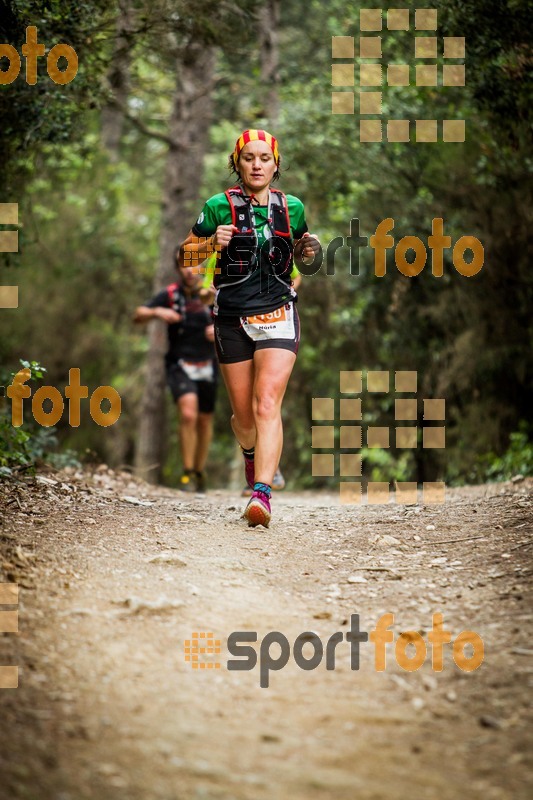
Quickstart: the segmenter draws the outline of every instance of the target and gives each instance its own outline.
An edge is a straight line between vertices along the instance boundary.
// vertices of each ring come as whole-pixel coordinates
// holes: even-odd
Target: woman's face
[[[269,145],[265,142],[261,140],[253,141],[247,143],[239,154],[238,165],[238,171],[245,187],[250,190],[250,193],[256,193],[269,186],[277,169],[273,153]]]

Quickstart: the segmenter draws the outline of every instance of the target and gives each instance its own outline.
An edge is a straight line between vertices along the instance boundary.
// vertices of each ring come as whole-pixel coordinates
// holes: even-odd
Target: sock
[[[251,460],[255,459],[254,458],[255,448],[253,447],[249,449],[242,448],[242,445],[241,447],[242,451],[245,458]]]
[[[254,483],[253,491],[258,491],[264,494],[269,498],[271,497],[271,486],[268,485],[260,482],[255,482],[257,483]]]

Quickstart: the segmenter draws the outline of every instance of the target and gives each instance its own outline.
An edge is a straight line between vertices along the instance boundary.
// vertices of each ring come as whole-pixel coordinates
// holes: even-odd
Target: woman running
[[[264,130],[246,130],[238,139],[230,159],[230,170],[238,176],[237,185],[208,199],[197,221],[181,247],[180,257],[185,265],[196,266],[213,252],[217,252],[217,268],[215,276],[215,343],[222,374],[227,388],[233,412],[231,424],[244,456],[246,480],[253,492],[243,514],[250,526],[269,525],[272,480],[279,463],[283,441],[281,405],[296,358],[300,335],[299,317],[295,305],[297,297],[291,281],[292,259],[313,259],[320,249],[318,239],[308,233],[303,204],[299,199],[271,188],[271,183],[279,177],[280,158],[276,139]]]

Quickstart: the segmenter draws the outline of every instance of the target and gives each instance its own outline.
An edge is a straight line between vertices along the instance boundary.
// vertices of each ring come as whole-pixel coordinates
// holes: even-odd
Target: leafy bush
[[[479,460],[479,467],[478,476],[485,480],[490,480],[494,481],[507,480],[518,474],[525,476],[533,476],[533,443],[530,439],[527,422],[521,422],[518,431],[511,433],[508,450],[501,456],[497,456],[493,453],[484,454]]]
[[[25,430],[12,424],[10,403],[3,403],[0,409],[0,477],[6,477],[12,475],[14,471],[29,470],[33,472],[38,461],[45,461],[57,468],[80,465],[73,450],[59,453],[52,452],[57,445],[56,429],[52,427],[48,428],[38,425],[33,418],[25,425]],[[35,361],[20,360],[22,369],[30,369],[31,377],[39,380],[43,378],[47,369]],[[5,384],[12,383],[15,373],[0,375],[0,381]]]

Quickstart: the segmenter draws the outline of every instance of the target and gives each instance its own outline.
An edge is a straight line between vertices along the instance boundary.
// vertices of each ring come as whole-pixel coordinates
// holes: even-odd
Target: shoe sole
[[[261,525],[268,529],[271,518],[271,514],[265,509],[263,505],[257,502],[251,501],[246,508],[243,516],[248,522],[249,527],[255,527]]]

